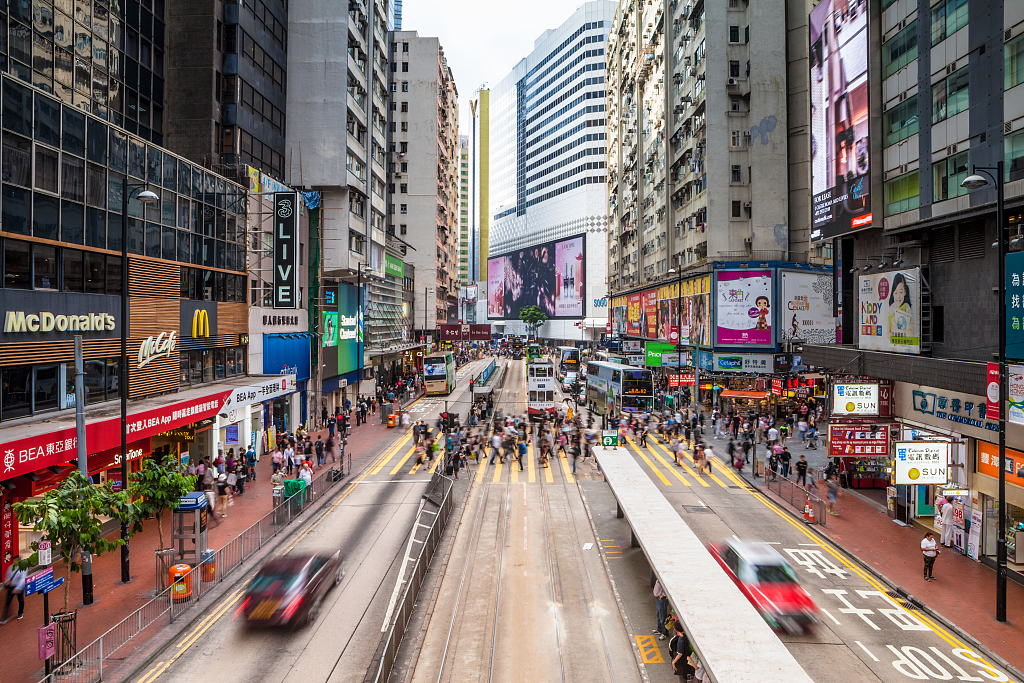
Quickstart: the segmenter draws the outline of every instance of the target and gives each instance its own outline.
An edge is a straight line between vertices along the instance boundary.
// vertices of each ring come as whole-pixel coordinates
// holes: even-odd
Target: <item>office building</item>
[[[598,0],[584,3],[558,27],[546,31],[535,40],[534,50],[489,92],[487,157],[489,168],[486,226],[481,226],[481,259],[486,254],[487,266],[481,261],[481,280],[487,279],[488,318],[502,332],[524,334],[526,328],[519,318],[521,308],[537,304],[551,319],[538,330],[542,338],[593,342],[602,337],[606,321],[607,223],[605,45],[616,4]]]
[[[392,114],[392,138],[389,161],[393,166],[389,181],[394,187],[389,211],[396,236],[414,248],[406,253],[406,260],[414,265],[417,276],[417,301],[427,300],[426,309],[417,313],[416,329],[431,335],[442,324],[457,322],[459,233],[459,179],[458,96],[454,79],[438,38],[420,36],[416,31],[394,31],[392,57],[396,66],[392,87],[395,110]]]
[[[459,284],[464,287],[470,284],[470,254],[471,244],[470,229],[471,217],[470,160],[469,136],[460,134],[458,154],[459,200],[458,220],[459,228],[458,271]]]

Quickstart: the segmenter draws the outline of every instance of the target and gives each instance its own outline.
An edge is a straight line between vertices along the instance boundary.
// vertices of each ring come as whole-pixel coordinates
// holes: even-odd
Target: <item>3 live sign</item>
[[[894,483],[898,485],[925,484],[946,484],[949,476],[949,443],[940,441],[913,441],[911,442],[896,442],[895,447],[895,460]]]
[[[298,212],[296,192],[275,192],[274,197],[273,284],[273,308],[278,309],[293,309],[297,307],[297,251],[298,247],[297,226],[297,216]]]

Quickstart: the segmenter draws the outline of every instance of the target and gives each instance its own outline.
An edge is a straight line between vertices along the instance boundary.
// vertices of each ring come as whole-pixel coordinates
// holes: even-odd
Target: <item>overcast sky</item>
[[[453,73],[459,93],[461,134],[468,133],[469,101],[475,91],[485,82],[492,88],[505,77],[516,63],[531,51],[535,40],[544,30],[557,28],[584,0],[518,0],[511,2],[488,0],[403,0],[402,30],[418,31],[420,36],[438,37]]]

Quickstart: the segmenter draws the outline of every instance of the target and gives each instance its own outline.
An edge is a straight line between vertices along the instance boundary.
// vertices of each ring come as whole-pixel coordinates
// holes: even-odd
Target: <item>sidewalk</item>
[[[120,549],[94,558],[93,564],[94,604],[82,606],[81,575],[73,575],[65,581],[70,583],[69,608],[78,609],[77,644],[79,648],[85,647],[153,597],[156,575],[154,552],[159,544],[155,520],[148,520],[141,532],[130,538],[132,582],[120,584]],[[0,661],[4,662],[4,680],[13,683],[34,683],[43,677],[43,663],[37,656],[37,630],[44,624],[43,595],[27,596],[23,621],[14,619],[0,627]],[[208,528],[208,547],[213,550],[220,548],[272,510],[270,456],[263,456],[258,463],[256,481],[246,483],[244,496],[236,496],[225,519],[219,509]],[[381,452],[398,435],[398,430],[381,425],[378,414],[366,424],[353,428],[346,449],[354,467]],[[55,612],[63,608],[64,586],[50,593],[50,611]],[[170,521],[167,513],[163,519],[165,545],[170,545]],[[64,565],[54,563],[55,576],[68,576]],[[16,615],[17,601],[12,604],[12,615]],[[327,429],[320,431],[326,441]]]
[[[843,490],[838,497],[839,516],[829,516],[825,526],[815,525],[811,527],[888,582],[1003,659],[1019,671],[1024,670],[1024,586],[1012,580],[1007,580],[1007,623],[995,622],[995,570],[949,549],[944,549],[935,563],[935,581],[923,581],[923,562],[919,546],[924,533],[916,527],[898,525],[876,504],[848,490]],[[764,479],[752,478],[749,467],[740,473],[750,483],[786,510],[796,514],[795,510],[764,487]]]

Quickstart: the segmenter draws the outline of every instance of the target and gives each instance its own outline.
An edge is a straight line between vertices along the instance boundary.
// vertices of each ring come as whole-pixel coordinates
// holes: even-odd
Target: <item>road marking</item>
[[[827,615],[836,625],[841,625],[841,624],[827,609],[821,608],[821,611]]]
[[[412,449],[403,457],[399,461],[395,466],[390,472],[391,476],[399,473],[399,472],[405,465],[409,459],[416,451],[416,446],[414,445]]]
[[[536,462],[534,446],[531,441],[528,447],[527,459],[528,463],[528,483],[536,483]]]
[[[653,472],[655,473],[665,486],[671,486],[671,483],[651,461],[646,454],[642,452],[630,438],[626,437],[628,443],[633,446],[635,451],[643,460]]]
[[[878,662],[880,661],[870,650],[859,641],[854,641],[857,645],[861,647],[861,648],[873,661]]]
[[[478,466],[478,471],[476,477],[476,482],[482,482],[484,478],[486,470],[488,466],[489,461],[487,457],[484,457]]]
[[[569,463],[569,459],[567,455],[566,457],[557,458],[561,463],[562,468],[568,483],[574,483],[574,478],[571,467]]]
[[[685,486],[690,486],[689,481],[680,474],[679,469],[675,465],[668,462],[659,455],[656,448],[651,448],[651,454],[668,470]]]
[[[417,531],[417,527],[431,528],[419,522],[419,517],[424,505],[425,500],[421,497],[416,514],[417,525],[411,530],[405,553],[392,595],[390,599],[384,620],[381,629],[381,633],[385,633],[389,625],[396,605],[400,590],[406,582],[405,575],[406,567],[412,556],[412,550],[413,544]]]
[[[692,476],[699,485],[703,487],[709,487],[710,485],[704,481],[702,477],[698,476],[695,471],[695,470],[685,463],[687,459],[693,460],[686,451],[683,451],[683,457],[680,461],[682,468],[691,476]],[[655,441],[655,446],[662,449],[667,454],[671,456],[668,450],[656,442]]]
[[[512,483],[518,483],[518,477],[519,471],[517,461],[513,460],[510,464],[510,475]]]
[[[494,475],[492,479],[492,483],[496,483],[500,481],[501,476],[503,467],[503,461],[499,460],[496,464]]]
[[[379,473],[391,458],[400,451],[401,447],[411,438],[411,433],[409,433],[400,438],[395,444],[386,450],[386,458],[382,459],[370,472],[371,475],[375,475]]]
[[[665,663],[665,661],[662,653],[658,645],[656,637],[652,635],[636,635],[635,638],[643,660],[645,664]]]

